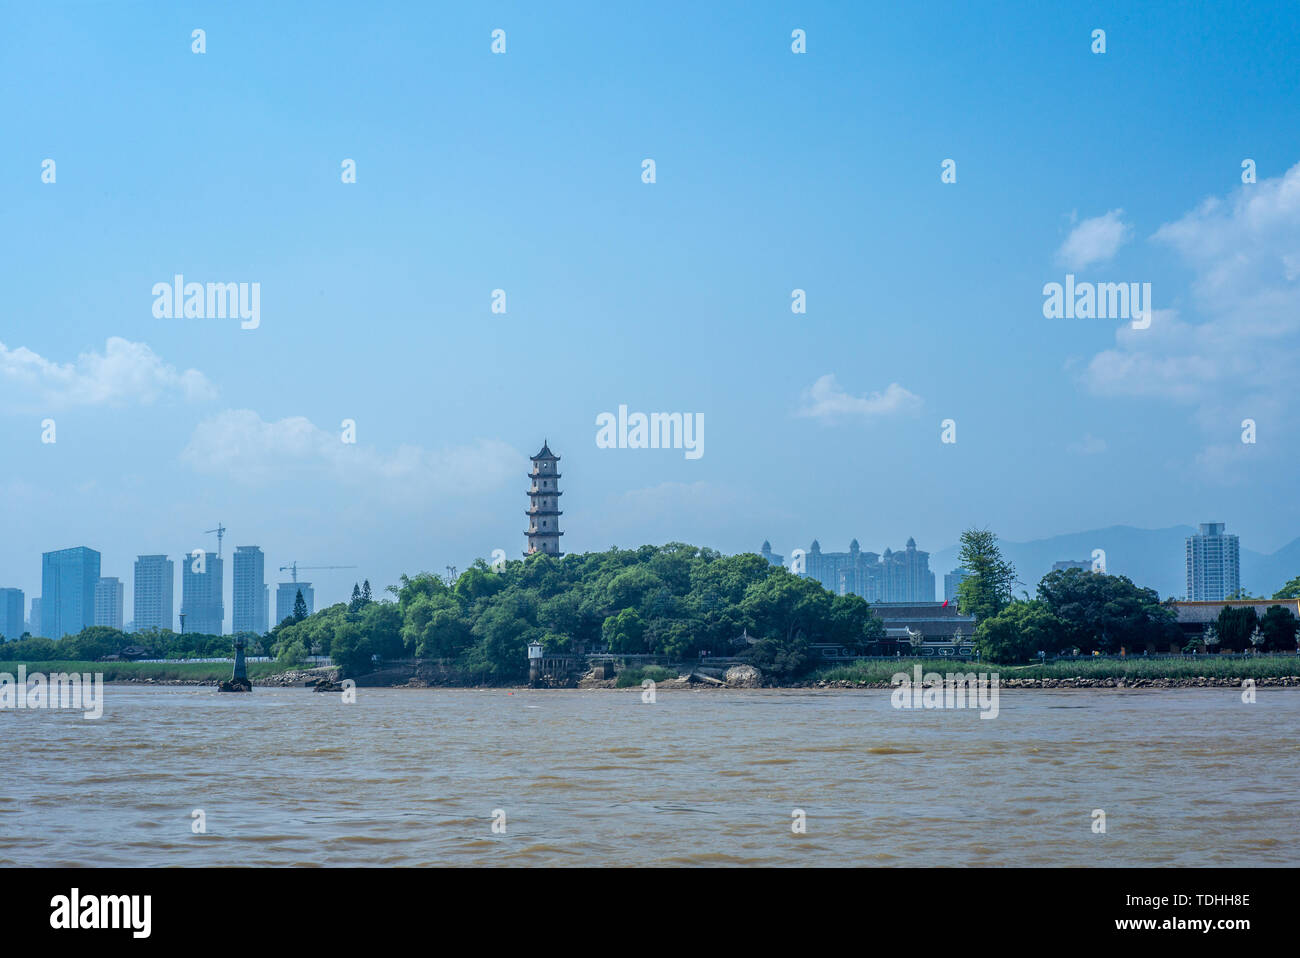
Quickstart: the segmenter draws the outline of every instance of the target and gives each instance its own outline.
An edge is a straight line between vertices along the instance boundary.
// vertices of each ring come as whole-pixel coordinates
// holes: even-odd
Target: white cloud
[[[1087,388],[1099,395],[1157,397],[1193,405],[1201,424],[1212,430],[1235,430],[1242,417],[1293,419],[1300,391],[1294,370],[1300,359],[1300,170],[1298,164],[1280,177],[1241,187],[1227,199],[1211,198],[1176,221],[1162,226],[1151,238],[1174,249],[1194,272],[1188,305],[1202,321],[1189,323],[1173,310],[1156,310],[1150,330],[1134,330],[1127,323],[1116,332],[1116,346],[1093,356],[1082,377]],[[1162,297],[1167,303],[1178,298],[1171,293]]]
[[[1082,375],[1085,386],[1098,395],[1164,398],[1181,402],[1194,402],[1209,389],[1220,389],[1219,381],[1241,373],[1234,363],[1225,363],[1199,342],[1206,328],[1182,322],[1175,310],[1153,310],[1151,326],[1143,331],[1125,323],[1116,333],[1117,347],[1100,352],[1092,358]]]
[[[830,419],[846,416],[875,417],[914,411],[920,407],[921,399],[894,381],[882,392],[873,393],[868,396],[853,396],[842,389],[834,374],[826,374],[818,379],[804,394],[804,403],[798,415],[815,418]]]
[[[1082,269],[1093,263],[1110,260],[1131,234],[1131,228],[1122,222],[1122,209],[1114,209],[1100,216],[1084,220],[1075,227],[1057,252],[1058,261],[1070,269]]]
[[[216,396],[216,388],[201,372],[191,369],[180,372],[166,363],[144,343],[134,343],[119,337],[109,337],[103,353],[82,352],[73,363],[58,364],[25,347],[9,348],[0,341],[0,382],[18,390],[21,399],[57,407],[104,404],[109,405],[148,404],[162,397],[176,397],[192,401],[211,399]]]
[[[323,479],[350,485],[368,487],[387,494],[415,497],[470,494],[522,476],[527,470],[527,457],[498,440],[478,440],[472,444],[433,451],[404,444],[388,455],[362,442],[343,443],[341,431],[326,431],[302,416],[267,422],[252,410],[228,410],[199,423],[179,458],[198,472],[256,485],[273,481]]]

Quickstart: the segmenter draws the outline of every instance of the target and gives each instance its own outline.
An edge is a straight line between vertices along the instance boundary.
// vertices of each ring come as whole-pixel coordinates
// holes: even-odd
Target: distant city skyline
[[[1162,0],[1107,13],[1108,50],[1093,54],[1088,20],[1052,4],[990,7],[975,43],[967,20],[908,5],[663,4],[626,9],[502,7],[510,52],[494,56],[483,10],[416,4],[402,12],[322,1],[309,42],[269,57],[264,38],[299,35],[302,15],[290,6],[263,5],[253,32],[234,6],[204,9],[207,52],[196,56],[175,17],[126,18],[111,4],[82,4],[72,16],[25,4],[6,11],[4,69],[11,78],[40,77],[40,97],[11,97],[4,128],[6,319],[0,335],[1,584],[41,596],[41,552],[82,543],[102,550],[102,574],[127,580],[137,554],[184,556],[217,545],[205,532],[225,517],[229,543],[259,543],[268,564],[353,564],[356,573],[312,573],[318,604],[346,601],[355,577],[382,588],[407,575],[521,551],[527,462],[544,436],[563,457],[563,552],[681,540],[735,554],[768,537],[783,556],[810,542],[926,543],[935,575],[948,575],[958,534],[975,525],[1014,543],[1124,525],[1157,530],[1222,516],[1244,547],[1275,554],[1300,534],[1293,451],[1300,445],[1300,348],[1300,80],[1294,6],[1195,9]],[[1071,276],[1081,284],[1150,284],[1149,327],[1115,319],[1046,318],[1043,288]],[[597,417],[622,407],[708,424],[698,459],[678,449],[601,448]],[[176,278],[258,291],[257,320],[160,314],[153,289]],[[164,157],[145,131],[174,116],[239,118],[239,136],[173,137]],[[50,51],[94,70],[50,70]],[[1081,119],[1101,117],[1106,135],[1080,135]],[[227,623],[235,605],[229,568],[221,597]],[[305,78],[347,76],[327,94]],[[794,27],[806,30],[806,53],[791,52]]]
[[[878,553],[862,551],[854,538],[847,553],[823,552],[817,539],[806,549],[797,547],[788,555],[775,552],[767,539],[755,553],[773,564],[787,566],[802,552],[806,575],[817,579],[832,592],[855,592],[874,602],[940,601],[933,593],[937,576],[928,564],[931,553],[917,549],[911,536],[903,550]],[[1162,598],[1215,599],[1242,589],[1267,596],[1300,571],[1300,539],[1292,543],[1293,560],[1278,567],[1268,585],[1247,583],[1241,574],[1241,551],[1235,534],[1225,534],[1225,523],[1200,523],[1196,533],[1180,541],[1180,552],[1168,547],[1162,554],[1167,574],[1178,576],[1180,589],[1156,588]],[[174,601],[178,563],[166,555],[138,555],[134,563],[132,588],[119,578],[95,576],[90,592],[90,624],[95,624],[106,584],[117,578],[116,591],[122,594],[120,615],[139,632],[155,626],[180,631]],[[236,546],[235,556],[247,555],[247,583],[240,586],[241,606],[250,607],[254,625],[270,612],[273,597],[275,616],[251,631],[265,632],[291,613],[297,591],[301,588],[309,613],[318,609],[312,581],[277,581],[274,598],[270,593],[271,582],[261,581],[261,600],[253,609],[259,570],[265,570],[265,554],[260,546]],[[224,559],[202,575],[191,573],[196,620],[187,619],[185,631],[197,631],[192,622],[212,623],[216,614],[215,568],[221,567],[222,635],[233,632],[233,613],[234,577],[224,577]],[[100,551],[83,546],[42,554],[42,566],[68,567],[55,575],[70,574],[82,596],[81,563],[86,563],[87,574]],[[341,569],[327,605],[348,601],[352,586],[368,579],[376,596],[389,586],[365,572]],[[34,612],[24,620],[24,632],[37,624],[41,595],[29,596],[18,587],[0,586],[0,621],[7,603],[28,603]],[[956,566],[943,575],[943,600],[953,600],[963,571]],[[1090,560],[1054,560],[1037,575],[1056,569],[1094,567]],[[1107,571],[1124,575],[1125,553],[1116,551],[1108,560],[1120,565]],[[193,563],[193,556],[180,556],[182,606],[186,562]],[[465,569],[475,559],[492,560],[489,554],[461,560],[456,567]],[[893,571],[886,586],[885,553],[894,561]],[[434,559],[422,571],[434,571],[448,564]],[[1155,587],[1146,575],[1136,574],[1136,584]],[[1022,561],[1017,571],[1033,577],[1033,567]],[[133,595],[131,616],[126,616],[125,595]],[[1037,578],[1021,583],[1031,594]],[[205,564],[216,558],[216,553],[204,552]],[[941,551],[955,554],[957,547],[950,544]],[[1003,542],[1010,549],[1027,544]],[[1135,533],[1163,531],[1133,529]]]

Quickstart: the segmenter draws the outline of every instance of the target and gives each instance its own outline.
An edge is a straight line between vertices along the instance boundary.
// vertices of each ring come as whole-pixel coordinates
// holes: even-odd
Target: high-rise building
[[[106,626],[121,631],[124,623],[124,586],[118,577],[101,577],[96,586],[94,602],[94,626]]]
[[[1064,560],[1055,562],[1052,564],[1052,571],[1062,571],[1072,569],[1077,569],[1089,572],[1092,568],[1092,562],[1085,560]]]
[[[530,521],[526,534],[528,541],[525,555],[543,553],[557,557],[561,556],[559,536],[563,535],[559,528],[559,497],[557,463],[560,457],[552,455],[546,440],[537,455],[530,457],[533,465],[530,475],[531,485],[528,491],[530,506],[526,513]]]
[[[944,575],[944,600],[951,603],[958,598],[958,589],[961,581],[969,576],[969,572],[964,568],[959,567]]]
[[[1187,537],[1185,555],[1187,599],[1193,601],[1217,601],[1230,598],[1240,591],[1240,573],[1238,536],[1224,533],[1225,523],[1201,523],[1198,534]]]
[[[792,566],[793,571],[817,580],[828,590],[836,594],[856,594],[871,602],[934,602],[935,577],[928,567],[929,553],[917,550],[913,539],[909,539],[905,551],[895,552],[887,548],[883,555],[861,550],[858,541],[853,539],[847,552],[825,553],[816,539],[801,557],[796,553]]]
[[[771,564],[779,566],[783,565],[783,556],[779,554],[774,554],[769,541],[765,540],[762,546],[760,554],[763,558]]]
[[[266,631],[265,601],[266,589],[264,571],[265,566],[264,555],[259,546],[238,546],[233,557],[232,620],[232,629],[234,633],[248,632],[260,634]]]
[[[270,594],[269,585],[264,585],[263,589],[261,613],[260,612],[261,632],[265,633],[269,631],[272,625],[269,621],[270,599]]]
[[[215,553],[206,552],[201,560],[195,557],[186,557],[182,563],[182,599],[181,612],[184,617],[184,632],[189,633],[223,635],[224,608],[223,599],[223,559]]]
[[[828,590],[838,595],[857,594],[871,602],[881,600],[879,555],[873,552],[862,552],[857,539],[850,542],[849,552],[823,552],[818,540],[814,540],[808,550],[803,556],[803,575],[817,580]],[[794,562],[794,571],[799,572],[797,558]]]
[[[134,629],[140,632],[154,630],[175,630],[174,615],[174,563],[165,555],[139,555],[134,565]]]
[[[276,625],[292,615],[298,590],[302,592],[308,616],[314,612],[314,593],[311,583],[307,582],[278,583],[276,598]]]
[[[28,631],[34,636],[44,637],[43,626],[41,612],[41,601],[40,597],[34,597],[31,601],[31,614],[27,632]]]
[[[100,553],[87,547],[77,547],[45,553],[42,558],[41,626],[46,638],[57,639],[70,634],[75,634],[94,624],[95,590],[100,577]]]
[[[0,588],[0,636],[5,640],[18,640],[26,630],[25,615],[25,598],[24,593],[21,589],[13,588]]]
[[[903,551],[893,553],[887,548],[881,559],[883,574],[882,602],[933,602],[935,595],[935,577],[928,567],[929,553],[917,550],[914,538],[909,538]]]

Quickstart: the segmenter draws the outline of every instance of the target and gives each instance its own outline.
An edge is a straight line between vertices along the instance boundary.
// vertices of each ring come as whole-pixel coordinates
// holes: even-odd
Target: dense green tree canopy
[[[1174,612],[1161,605],[1158,594],[1152,589],[1139,587],[1126,577],[1075,569],[1053,571],[1044,576],[1038,586],[1038,596],[1064,627],[1062,638],[1064,647],[1076,647],[1085,652],[1117,653],[1123,648],[1131,652],[1152,646],[1159,649],[1180,641]]]
[[[1262,651],[1274,652],[1295,650],[1297,644],[1297,629],[1300,629],[1300,621],[1289,606],[1276,605],[1267,608],[1259,624],[1265,640]]]
[[[975,639],[983,657],[992,661],[1009,663],[1030,661],[1038,657],[1039,651],[1050,657],[1062,648],[1066,631],[1064,623],[1053,614],[1047,602],[1037,599],[1025,601],[1014,601],[995,616],[982,620],[977,626]]]
[[[861,650],[884,635],[881,623],[861,597],[832,595],[814,580],[797,576],[752,554],[724,556],[713,550],[675,544],[557,557],[537,555],[493,569],[481,560],[449,582],[429,573],[403,578],[390,591],[396,601],[364,603],[364,589],[356,601],[330,607],[297,623],[283,622],[272,635],[277,653],[287,660],[308,650],[330,654],[352,671],[365,669],[372,656],[440,659],[488,682],[518,681],[527,675],[526,645],[535,640],[552,652],[601,648],[624,654],[654,653],[675,657],[745,653],[791,672],[808,663],[807,645],[821,641]],[[734,641],[744,632],[768,645],[740,648]]]

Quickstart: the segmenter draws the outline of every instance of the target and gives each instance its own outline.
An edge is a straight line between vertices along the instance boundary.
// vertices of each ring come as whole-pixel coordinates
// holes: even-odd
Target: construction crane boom
[[[352,569],[357,568],[355,565],[331,565],[309,566],[301,566],[295,561],[290,564],[279,567],[279,571],[290,571],[293,583],[298,583],[297,574],[299,569],[306,570]]]
[[[227,531],[226,527],[219,521],[217,529],[207,530],[206,529],[205,534],[216,534],[218,538],[218,557],[221,557],[222,541],[225,531]]]

